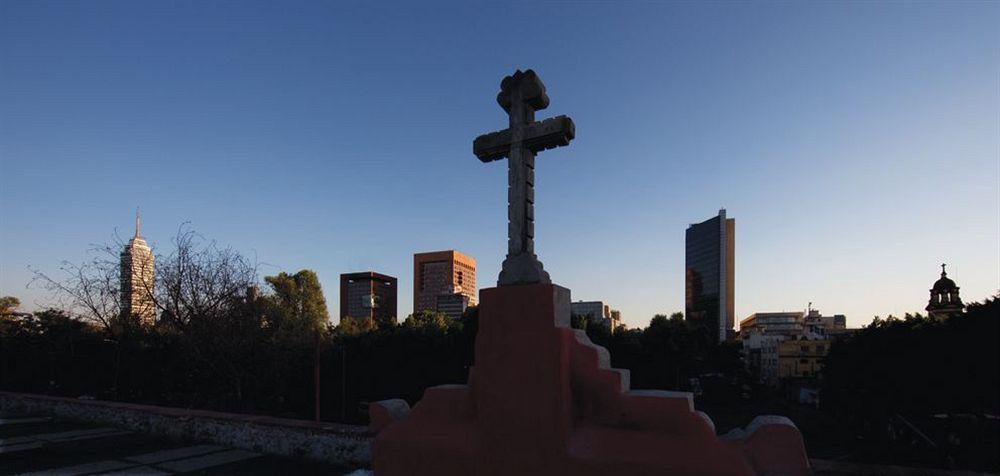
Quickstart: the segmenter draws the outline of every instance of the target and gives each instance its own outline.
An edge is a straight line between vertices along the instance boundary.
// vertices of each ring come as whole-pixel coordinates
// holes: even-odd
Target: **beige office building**
[[[150,248],[141,235],[140,230],[140,217],[137,210],[134,236],[130,240],[120,255],[120,301],[121,312],[123,317],[136,319],[140,325],[154,325],[156,310],[153,296],[154,274],[154,257]]]
[[[414,314],[425,310],[438,311],[439,296],[459,294],[468,297],[468,306],[476,305],[478,301],[476,281],[476,262],[474,258],[454,250],[419,253],[414,255],[414,288],[413,292]],[[442,302],[453,302],[442,298]]]

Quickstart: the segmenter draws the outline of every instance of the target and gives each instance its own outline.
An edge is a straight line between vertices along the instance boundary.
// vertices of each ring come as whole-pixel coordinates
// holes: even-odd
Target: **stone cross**
[[[534,230],[534,164],[536,152],[567,145],[575,137],[575,126],[571,119],[563,115],[536,122],[534,111],[544,109],[550,104],[544,85],[535,72],[530,69],[524,72],[519,70],[502,80],[497,102],[509,114],[509,127],[504,130],[479,136],[474,140],[474,153],[483,163],[508,158],[508,252],[498,280],[498,286],[541,283],[551,283],[549,276],[535,255],[533,246]]]

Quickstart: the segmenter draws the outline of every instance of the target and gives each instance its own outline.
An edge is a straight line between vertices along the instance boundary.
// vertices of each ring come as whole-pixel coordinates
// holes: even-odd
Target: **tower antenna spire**
[[[135,225],[135,237],[139,237],[141,236],[140,231],[141,223],[140,210],[138,206],[137,206],[136,210]]]

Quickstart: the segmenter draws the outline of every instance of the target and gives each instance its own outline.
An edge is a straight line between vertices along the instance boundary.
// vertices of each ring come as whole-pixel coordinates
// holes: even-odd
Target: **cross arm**
[[[506,157],[509,153],[511,142],[511,129],[507,129],[500,131],[486,134],[478,136],[474,141],[473,146],[473,151],[477,158],[484,162],[488,162],[498,160]]]
[[[575,136],[575,125],[569,117],[562,115],[523,126],[523,132],[521,145],[533,152],[539,152],[545,150],[567,145]],[[512,130],[508,128],[504,130],[482,135],[476,138],[473,145],[474,153],[482,162],[494,161],[508,156],[511,147],[516,145],[512,143]]]
[[[575,125],[569,116],[561,115],[556,117],[533,123],[526,127],[523,141],[523,145],[534,152],[538,152],[554,148],[568,145],[575,136]]]

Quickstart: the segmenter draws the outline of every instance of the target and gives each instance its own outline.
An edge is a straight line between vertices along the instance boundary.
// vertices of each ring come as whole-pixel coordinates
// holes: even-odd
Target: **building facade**
[[[620,310],[613,309],[608,305],[602,301],[577,301],[571,303],[571,314],[587,318],[589,325],[599,324],[605,326],[613,331],[622,325]]]
[[[739,338],[741,342],[744,360],[750,372],[759,382],[769,385],[777,385],[783,379],[816,378],[821,374],[823,360],[833,339],[848,335],[856,330],[846,328],[846,316],[839,314],[824,316],[817,310],[812,309],[811,305],[805,312],[777,312],[755,313],[740,321]]]
[[[739,337],[741,342],[744,359],[751,374],[756,376],[758,381],[771,385],[777,384],[778,379],[779,358],[778,351],[780,343],[785,340],[794,339],[803,334],[805,328],[803,320],[804,312],[766,312],[764,313],[755,313],[740,321]]]
[[[805,336],[801,336],[797,339],[783,341],[778,344],[778,380],[817,378],[821,376],[823,361],[829,350],[831,344],[828,340],[815,338],[811,339]]]
[[[705,326],[711,333],[715,342],[722,342],[732,337],[734,333],[735,220],[726,216],[726,210],[722,208],[717,216],[698,224],[691,224],[686,231],[685,274],[685,315],[687,319]]]
[[[369,271],[368,272],[348,273],[340,275],[340,320],[353,319],[376,324],[389,324],[397,322],[397,292],[398,282],[396,277]]]
[[[604,319],[610,312],[608,306],[603,303],[603,301],[577,301],[571,303],[571,314],[588,318],[592,322]]]
[[[453,294],[443,294],[437,296],[436,311],[443,313],[447,317],[451,319],[457,319],[461,318],[463,314],[468,307],[470,301],[468,296],[459,293]]]
[[[740,334],[741,338],[746,338],[756,334],[772,335],[795,336],[800,335],[804,329],[804,313],[800,311],[792,312],[767,312],[755,313],[740,321]]]
[[[616,330],[625,326],[622,320],[621,311],[612,309],[610,313],[610,323],[612,331]]]
[[[120,254],[120,305],[122,316],[128,319],[134,319],[141,325],[148,326],[155,323],[156,308],[154,298],[154,270],[155,260],[150,248],[141,235],[141,218],[137,209],[135,221],[135,233],[123,250]]]
[[[474,258],[454,250],[432,252],[414,254],[414,283],[413,296],[414,314],[425,310],[438,311],[438,297],[444,295],[462,294],[468,298],[467,306],[477,305],[476,262]]]
[[[812,333],[828,337],[836,337],[846,333],[853,332],[847,328],[846,323],[846,315],[838,314],[827,316],[822,315],[819,311],[810,307],[805,315],[803,319],[804,329]]]

